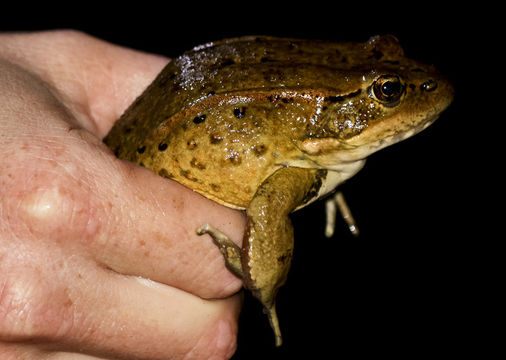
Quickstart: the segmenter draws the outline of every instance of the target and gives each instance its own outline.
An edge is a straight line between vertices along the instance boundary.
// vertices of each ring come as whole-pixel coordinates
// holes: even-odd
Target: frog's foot
[[[276,312],[275,303],[271,305],[273,306],[268,307],[264,307],[264,312],[268,317],[270,325],[273,330],[275,337],[275,345],[278,347],[282,345],[282,337],[279,325],[278,317]]]
[[[199,228],[196,231],[198,235],[208,234],[212,237],[213,241],[223,255],[225,259],[225,264],[229,271],[241,279],[244,279],[243,272],[241,262],[241,248],[220,231],[208,224],[204,224]]]
[[[336,210],[339,209],[342,217],[347,224],[350,231],[354,236],[359,236],[359,230],[348,206],[344,198],[343,194],[339,190],[334,196],[327,199],[326,204],[326,221],[325,236],[329,238],[333,236],[335,227],[336,214]]]

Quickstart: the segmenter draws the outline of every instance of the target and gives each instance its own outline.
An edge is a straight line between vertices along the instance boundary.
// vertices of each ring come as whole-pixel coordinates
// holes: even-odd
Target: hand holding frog
[[[194,232],[196,228],[207,221],[215,225],[240,244],[244,223],[242,214],[216,204],[149,171],[115,159],[100,140],[123,111],[150,82],[166,63],[167,59],[120,48],[75,32],[50,32],[35,34],[4,34],[0,36],[0,131],[2,163],[0,170],[0,355],[1,359],[36,358],[75,359],[78,353],[100,358],[129,358],[158,359],[176,356],[195,358],[216,354],[220,359],[233,354],[240,301],[238,296],[229,297],[240,289],[242,282],[224,268],[220,253],[210,241],[205,241]],[[223,300],[202,300],[215,297]]]

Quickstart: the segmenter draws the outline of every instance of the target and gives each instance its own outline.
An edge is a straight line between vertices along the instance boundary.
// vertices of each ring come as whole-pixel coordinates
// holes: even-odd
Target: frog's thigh
[[[240,254],[241,250],[239,246],[232,241],[223,233],[217,229],[208,224],[205,224],[196,230],[198,235],[209,234],[212,238],[214,242],[218,247],[220,251],[223,255],[225,259],[225,264],[228,269],[235,275],[243,280],[243,274],[241,262],[241,258]]]
[[[264,306],[275,335],[277,346],[281,345],[282,340],[275,305],[275,298],[278,290],[285,282],[293,254],[293,228],[288,215],[297,207],[307,202],[317,195],[323,180],[327,172],[310,169],[292,168],[280,168],[260,185],[246,210],[248,221],[248,228],[243,241],[243,255],[244,281],[245,285]]]
[[[245,286],[258,294],[261,301],[268,307],[274,300],[276,290],[284,283],[290,264],[293,253],[293,228],[288,215],[300,205],[305,203],[318,194],[319,188],[322,183],[321,177],[325,176],[326,172],[318,172],[318,170],[289,167],[279,169],[263,182],[257,190],[246,210],[248,221],[248,229],[243,244],[243,266],[246,270],[245,277]]]

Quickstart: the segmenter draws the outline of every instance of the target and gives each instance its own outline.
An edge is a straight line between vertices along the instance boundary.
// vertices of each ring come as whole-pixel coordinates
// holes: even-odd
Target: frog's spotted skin
[[[225,40],[200,46],[173,60],[122,116],[104,140],[117,156],[148,168],[161,176],[172,179],[226,206],[246,210],[250,221],[241,252],[230,267],[243,277],[246,287],[255,294],[271,313],[273,327],[277,326],[274,310],[275,293],[285,280],[291,257],[293,239],[287,213],[305,205],[328,192],[360,170],[367,156],[373,152],[413,135],[432,123],[451,102],[453,91],[450,84],[431,67],[406,58],[397,40],[391,36],[377,36],[364,43],[337,43],[266,37],[247,37]],[[231,245],[214,231],[208,231],[222,246],[231,249]],[[259,233],[259,226],[264,220],[269,229]],[[240,257],[241,269],[236,267]]]

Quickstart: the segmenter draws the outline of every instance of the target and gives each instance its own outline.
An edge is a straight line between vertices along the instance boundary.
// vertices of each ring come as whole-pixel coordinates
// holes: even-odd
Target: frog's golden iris
[[[398,104],[405,89],[405,85],[401,83],[401,81],[398,76],[394,75],[384,75],[375,80],[371,88],[371,93],[377,100],[381,102],[386,106],[394,106]]]

